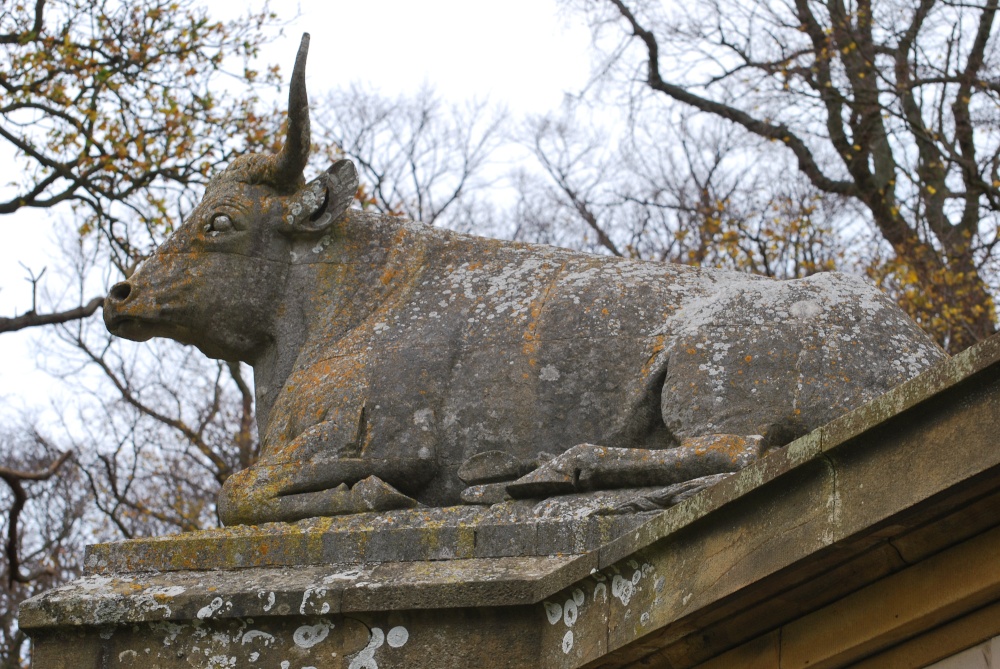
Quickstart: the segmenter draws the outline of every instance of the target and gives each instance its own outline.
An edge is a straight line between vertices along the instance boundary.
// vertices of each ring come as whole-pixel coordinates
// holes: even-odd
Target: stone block
[[[474,553],[476,557],[484,557],[488,556],[499,557],[530,555],[537,555],[537,525],[533,523],[484,523],[477,526],[475,533],[475,549]]]

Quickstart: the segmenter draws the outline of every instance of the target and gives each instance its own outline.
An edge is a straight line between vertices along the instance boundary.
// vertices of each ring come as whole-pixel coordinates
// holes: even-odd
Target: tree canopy
[[[996,120],[1000,89],[989,74],[1000,62],[994,31],[997,2],[957,3],[941,0],[793,0],[716,0],[704,3],[641,3],[625,0],[569,3],[587,16],[606,46],[606,71],[622,73],[655,94],[729,122],[758,137],[782,145],[794,158],[796,168],[818,192],[856,202],[892,252],[892,260],[871,269],[918,321],[952,351],[960,350],[995,332],[996,250],[1000,204],[1000,134]]]
[[[276,70],[260,73],[248,67],[276,16],[267,9],[228,23],[210,20],[206,9],[189,0],[96,0],[40,0],[5,6],[0,15],[0,139],[13,154],[15,178],[0,189],[0,214],[11,215],[25,208],[50,208],[65,202],[73,206],[81,235],[95,230],[107,238],[118,267],[129,268],[136,252],[128,223],[136,220],[149,230],[166,231],[192,201],[190,187],[202,184],[215,169],[251,143],[269,139],[272,119],[260,114],[253,83],[275,79]]]

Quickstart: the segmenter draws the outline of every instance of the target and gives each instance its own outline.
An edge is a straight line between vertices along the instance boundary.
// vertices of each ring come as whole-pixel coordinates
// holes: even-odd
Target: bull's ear
[[[350,160],[338,160],[324,174],[312,181],[290,198],[286,207],[283,230],[287,234],[301,234],[312,235],[324,232],[333,223],[341,217],[351,204],[357,191],[359,181],[356,169]]]
[[[332,215],[334,220],[338,219],[348,208],[356,195],[359,184],[358,174],[355,166],[351,160],[342,159],[337,161],[329,168],[324,176],[327,182],[328,202],[325,212]]]

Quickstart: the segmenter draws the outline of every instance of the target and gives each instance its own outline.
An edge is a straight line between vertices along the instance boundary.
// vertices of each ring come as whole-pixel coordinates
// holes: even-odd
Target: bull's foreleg
[[[311,517],[335,516],[370,511],[385,511],[416,506],[417,502],[385,481],[404,480],[415,485],[433,476],[433,462],[425,460],[398,459],[392,460],[376,460],[360,458],[317,458],[304,462],[295,462],[272,465],[260,463],[233,475],[227,480],[219,497],[219,516],[225,525],[289,522]]]
[[[659,486],[667,486],[716,474],[738,471],[762,455],[763,438],[758,436],[745,437],[734,435],[708,435],[701,437],[685,439],[679,447],[660,450],[603,447],[590,444],[577,445],[506,486],[507,493],[516,498],[531,498],[597,490]]]

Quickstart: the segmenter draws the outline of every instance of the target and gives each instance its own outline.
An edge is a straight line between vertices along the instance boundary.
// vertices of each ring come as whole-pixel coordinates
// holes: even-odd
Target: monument
[[[359,184],[353,164],[341,160],[307,184],[303,177],[310,141],[305,75],[306,34],[290,81],[288,138],[278,156],[244,155],[213,179],[191,217],[128,280],[113,286],[103,309],[109,331],[134,340],[163,336],[196,346],[209,356],[250,363],[254,369],[261,451],[258,462],[227,480],[218,503],[225,529],[89,547],[86,578],[26,603],[20,618],[48,667],[56,667],[71,646],[84,654],[84,666],[201,667],[336,667],[583,666],[675,620],[658,603],[704,600],[694,581],[677,583],[672,572],[691,575],[691,567],[652,557],[653,544],[723,506],[738,507],[746,495],[797,468],[826,458],[814,443],[825,427],[912,378],[948,357],[886,296],[859,279],[831,272],[788,282],[730,272],[608,257],[464,235],[348,208]],[[907,384],[911,404],[940,388],[913,392],[919,380]],[[871,428],[890,416],[865,419]]]
[[[893,302],[860,279],[832,273],[786,282],[736,273],[608,257],[462,235],[397,218],[349,210],[359,182],[352,163],[341,160],[307,185],[302,176],[310,146],[305,64],[308,39],[304,38],[292,76],[287,140],[279,156],[244,155],[209,183],[203,201],[169,240],[126,281],[112,287],[103,311],[110,331],[139,341],[160,335],[195,345],[211,357],[242,360],[254,366],[261,453],[258,463],[228,479],[219,501],[220,517],[229,526],[425,506],[438,507],[599,491],[659,487],[735,471],[772,447],[783,445],[915,375],[945,356]]]

